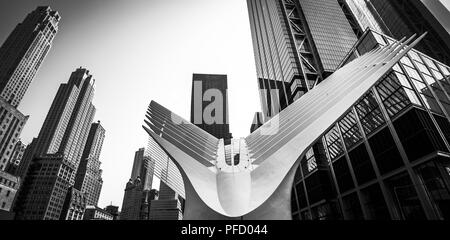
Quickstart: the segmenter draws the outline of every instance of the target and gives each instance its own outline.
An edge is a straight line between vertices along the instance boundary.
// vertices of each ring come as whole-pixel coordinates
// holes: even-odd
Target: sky
[[[27,92],[19,108],[24,114],[31,116],[21,136],[25,144],[31,142],[32,138],[37,136],[60,84],[67,82],[71,73],[80,66],[89,69],[96,80],[94,103],[97,109],[95,121],[100,120],[107,132],[101,155],[104,182],[99,203],[100,208],[112,204],[121,206],[126,182],[130,177],[134,154],[139,148],[147,146],[148,136],[142,128],[146,110],[150,101],[154,100],[189,120],[192,73],[228,74],[230,127],[234,137],[244,137],[248,135],[254,112],[260,111],[255,67],[246,0],[50,0],[0,0],[0,43],[2,43],[17,24],[23,20],[27,14],[40,5],[48,5],[59,12],[62,18],[57,35],[50,52]],[[442,0],[445,6],[450,9],[450,0]]]
[[[88,68],[96,80],[94,103],[97,109],[95,121],[100,120],[107,132],[100,159],[102,164],[104,182],[99,203],[100,208],[112,204],[121,206],[126,182],[130,177],[134,154],[139,148],[147,146],[148,136],[142,128],[147,108],[152,99],[189,120],[192,73],[227,74],[231,133],[236,137],[248,136],[254,112],[260,111],[256,74],[246,0],[79,0],[75,1],[65,0],[48,1],[36,0],[0,0],[0,44],[4,41],[8,35],[25,16],[39,5],[48,5],[59,12],[62,18],[53,46],[21,103],[19,110],[30,117],[21,135],[22,140],[27,144],[37,136],[60,84],[67,82],[71,73],[80,66]]]

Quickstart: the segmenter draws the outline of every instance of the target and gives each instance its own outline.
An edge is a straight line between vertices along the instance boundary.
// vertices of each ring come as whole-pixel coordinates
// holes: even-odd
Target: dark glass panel
[[[417,109],[413,109],[395,121],[394,122],[395,128],[410,161],[415,161],[424,156],[438,150],[446,151],[445,146],[442,140],[438,134],[437,130],[427,112]]]
[[[346,216],[346,220],[363,220],[364,218],[363,213],[361,207],[361,205],[356,192],[355,192],[343,198],[343,208]]]
[[[383,174],[392,171],[404,165],[400,154],[396,146],[393,138],[388,128],[385,128],[370,138],[369,141],[375,160],[382,175]]]
[[[371,186],[366,188],[361,191],[363,203],[363,205],[367,211],[368,217],[371,220],[386,220],[390,219],[390,217],[387,206],[380,188],[377,182],[376,184],[372,185]]]
[[[396,176],[386,181],[386,185],[394,199],[397,208],[401,215],[402,219],[407,220],[417,220],[426,219],[425,214],[422,207],[416,191],[414,186],[412,183],[410,178],[407,173],[396,175]]]
[[[365,145],[363,144],[362,144],[350,152],[349,151],[349,156],[356,178],[359,185],[366,183],[372,180],[376,177],[370,158]]]
[[[352,179],[349,167],[346,160],[345,156],[344,156],[334,162],[333,165],[334,170],[337,182],[341,193],[343,193],[355,187]]]

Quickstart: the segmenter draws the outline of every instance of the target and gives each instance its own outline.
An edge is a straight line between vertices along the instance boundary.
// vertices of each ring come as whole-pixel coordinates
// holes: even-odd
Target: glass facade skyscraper
[[[450,13],[444,5],[440,1],[418,0],[345,0],[346,3],[351,10],[355,18],[363,31],[367,28],[383,33],[396,39],[400,39],[406,36],[410,36],[415,33],[420,34],[428,32],[427,37],[415,48],[431,57],[450,66],[450,33],[443,24],[449,24]]]
[[[356,36],[350,23],[336,0],[317,1],[313,0],[247,0],[248,6],[258,79],[261,91],[261,101],[265,118],[269,119],[311,89],[331,73],[335,71],[341,61],[357,40]],[[279,81],[285,84],[275,84],[278,88],[273,89],[271,82]]]
[[[296,173],[292,202],[293,219],[449,219],[450,193],[450,160],[449,135],[450,123],[449,112],[450,94],[449,67],[415,50],[412,50],[397,64],[323,136],[320,143],[311,149],[301,161],[300,170]],[[349,61],[377,47],[393,42],[391,38],[368,30],[363,36],[347,59]]]

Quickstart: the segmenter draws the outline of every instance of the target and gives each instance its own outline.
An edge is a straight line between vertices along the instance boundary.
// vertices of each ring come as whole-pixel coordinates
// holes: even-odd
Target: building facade
[[[85,194],[78,190],[72,187],[71,187],[66,195],[66,196],[60,217],[60,220],[83,220],[84,218],[84,212],[85,214],[87,200]]]
[[[218,138],[222,138],[226,140],[233,138],[229,130],[229,121],[227,85],[227,75],[199,74],[193,74],[193,79],[191,101],[191,122]],[[213,115],[215,117],[208,120],[204,115],[209,116]],[[211,112],[215,109],[214,114]]]
[[[160,184],[159,195],[158,193],[157,198],[150,201],[149,220],[183,220],[184,198],[182,197],[163,182],[161,182]],[[151,196],[155,196],[154,194]]]
[[[15,199],[17,193],[20,187],[20,178],[17,177],[2,171],[0,171],[0,219],[6,220],[7,219],[11,220],[14,214],[12,212]]]
[[[401,219],[405,220],[424,219],[449,219],[450,193],[450,176],[449,171],[450,155],[448,142],[449,138],[450,82],[448,78],[450,74],[449,67],[413,49],[397,64],[355,105],[321,138],[321,145],[311,149],[301,161],[300,168],[296,175],[292,201],[293,219]],[[377,47],[392,43],[393,39],[373,31],[367,31],[352,51],[346,62]]]
[[[80,68],[72,73],[68,82],[60,86],[34,145],[30,152],[32,161],[27,160],[29,166],[17,203],[16,210],[18,219],[60,219],[63,205],[70,188],[74,186],[76,175],[83,153],[95,112],[95,108],[92,103],[94,92],[94,79],[87,69]]]
[[[83,220],[114,220],[114,216],[110,213],[104,209],[102,209],[96,206],[88,206],[90,205],[86,206],[85,212],[83,218]]]
[[[105,206],[105,211],[112,215],[113,216],[113,220],[119,220],[119,208],[118,206],[110,205],[106,207]]]
[[[265,119],[269,119],[278,113],[307,92],[326,77],[336,70],[340,62],[358,39],[351,25],[339,4],[336,0],[315,1],[311,0],[247,0],[248,6],[258,80],[261,91],[260,98]]]
[[[101,126],[100,122],[92,124],[90,128],[89,134],[85,145],[80,164],[78,168],[77,175],[75,181],[75,188],[79,190],[85,194],[87,201],[87,205],[97,206],[101,191],[103,183],[102,176],[102,171],[100,168],[101,163],[100,160],[100,156],[103,143],[105,136],[105,129]]]
[[[448,19],[450,19],[450,13],[440,1],[420,0],[400,0],[396,1],[386,0],[344,0],[351,10],[362,31],[369,28],[392,37],[396,39],[400,39],[406,36],[412,36],[414,33],[421,34],[428,31],[428,34],[423,41],[416,46],[417,50],[447,65],[450,65],[450,23]]]
[[[120,220],[143,220],[148,219],[148,211],[147,207],[148,201],[148,193],[151,189],[153,180],[153,176],[155,165],[153,159],[145,154],[145,150],[146,149],[142,148],[135,152],[134,161],[130,180],[126,185],[120,216]]]
[[[49,51],[58,30],[58,26],[60,19],[58,12],[54,11],[49,7],[37,7],[34,11],[27,15],[24,21],[17,25],[13,31],[4,42],[0,48],[0,127],[3,129],[0,132],[0,170],[5,170],[8,165],[13,163],[8,162],[13,152],[14,147],[18,141],[22,130],[29,117],[16,110],[22,99]]]

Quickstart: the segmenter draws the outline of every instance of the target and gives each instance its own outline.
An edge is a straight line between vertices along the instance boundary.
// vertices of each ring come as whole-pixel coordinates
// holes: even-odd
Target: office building
[[[143,220],[147,214],[143,213],[143,211],[148,212],[145,206],[147,198],[147,192],[151,190],[153,180],[154,164],[153,160],[148,156],[145,155],[145,150],[146,149],[142,148],[135,152],[134,161],[130,180],[126,185],[121,211],[120,218],[122,220]]]
[[[191,122],[216,137],[225,139],[226,141],[232,138],[232,136],[229,130],[228,96],[227,91],[228,88],[227,83],[227,75],[199,74],[193,74],[193,79],[191,101]]]
[[[261,91],[260,98],[265,118],[269,119],[310,90],[337,69],[339,64],[357,40],[356,34],[337,0],[325,0],[321,1],[311,0],[247,0],[257,72],[258,83]]]
[[[88,205],[87,207],[86,205],[85,214],[84,212],[83,220],[114,220],[114,216],[110,213],[104,209],[102,209],[96,206],[92,206]]]
[[[168,186],[163,182],[161,182],[158,196],[156,200],[151,200],[150,204],[149,217],[150,220],[182,220],[183,218],[184,199],[177,193]]]
[[[83,153],[95,112],[95,108],[92,103],[94,92],[94,82],[93,77],[87,69],[80,68],[72,73],[68,82],[60,86],[38,136],[31,152],[32,156],[24,182],[16,204],[17,219],[56,219],[65,218],[61,214],[67,193],[74,192],[73,188],[76,175]]]
[[[350,10],[353,14],[354,19],[356,20],[363,32],[367,27],[396,39],[400,39],[406,36],[410,36],[415,33],[420,34],[428,32],[424,40],[416,46],[417,50],[447,65],[450,65],[450,13],[444,5],[440,1],[428,0],[399,0],[395,1],[389,0],[341,0]]]
[[[87,200],[85,194],[78,190],[72,187],[71,187],[66,195],[66,198],[63,205],[60,217],[60,220],[83,220],[84,214],[85,213]]]
[[[20,187],[20,178],[17,177],[2,171],[0,171],[0,220],[11,220],[14,218],[13,207],[16,195]]]
[[[102,171],[100,168],[100,157],[101,151],[105,137],[105,129],[101,126],[100,121],[96,123],[92,123],[90,129],[89,133],[84,149],[79,167],[77,173],[75,181],[75,188],[79,190],[85,194],[87,201],[87,205],[97,206],[101,191],[103,182],[102,177]]]
[[[36,146],[37,138],[33,138],[32,142],[26,146],[24,153],[19,164],[16,169],[14,175],[18,176],[19,177],[23,180],[25,179],[26,175],[27,172],[33,158],[35,152]]]
[[[16,173],[19,167],[23,157],[26,149],[26,145],[24,144],[19,140],[14,147],[13,152],[11,155],[8,166],[7,165],[6,172],[7,172],[13,175],[16,175]]]
[[[113,220],[119,220],[119,207],[117,206],[110,205],[106,207],[105,206],[105,211],[112,215],[113,216]]]
[[[307,154],[301,161],[301,170],[296,174],[293,203],[294,219],[400,219],[404,220],[425,219],[449,219],[449,207],[450,200],[448,167],[450,163],[448,143],[449,137],[450,83],[447,78],[450,74],[448,66],[412,49],[343,117],[324,136],[322,140],[326,154],[319,158],[313,158]],[[394,42],[392,38],[373,31],[367,31],[358,42],[343,64],[376,48]]]
[[[2,45],[0,48],[0,126],[2,130],[0,133],[0,170],[5,170],[9,164],[13,164],[8,161],[13,153],[13,149],[19,139],[22,130],[28,118],[17,109],[29,86],[42,64],[52,45],[53,40],[58,30],[58,26],[60,19],[58,12],[54,11],[49,7],[38,7],[28,15],[24,21],[18,24]]]

